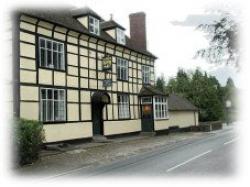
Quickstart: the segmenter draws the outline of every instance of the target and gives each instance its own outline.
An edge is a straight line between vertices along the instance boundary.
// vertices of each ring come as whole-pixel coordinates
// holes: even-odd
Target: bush
[[[44,138],[44,133],[42,125],[42,123],[37,121],[31,120],[21,119],[17,119],[15,125],[15,134],[16,142],[15,140],[17,151],[17,160],[20,165],[30,164],[32,163],[39,158],[39,154]]]

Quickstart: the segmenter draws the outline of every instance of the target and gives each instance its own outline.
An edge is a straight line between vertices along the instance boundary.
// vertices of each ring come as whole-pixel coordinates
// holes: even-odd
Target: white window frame
[[[40,67],[42,67],[54,69],[61,70],[65,70],[65,56],[64,43],[53,40],[46,38],[43,37],[39,37],[39,63]],[[43,66],[42,62],[42,58],[41,51],[44,50],[45,54],[45,63]],[[54,60],[54,53],[56,53],[56,55],[58,67],[55,67]],[[48,64],[48,52],[50,52],[51,58],[51,64]],[[48,48],[47,45],[48,42],[51,42],[51,49]],[[44,47],[42,46],[41,45],[42,40],[44,40],[45,45]],[[56,49],[54,49],[54,44],[56,45]],[[61,46],[61,51],[59,50],[59,46]],[[61,59],[60,63],[59,64],[59,59]]]
[[[122,58],[117,57],[117,63],[116,61],[117,65],[116,63],[117,67],[117,79],[119,80],[123,80],[128,81],[129,76],[127,75],[129,74],[128,61]]]
[[[118,94],[117,98],[118,100],[118,115],[119,119],[129,119],[130,117],[129,99],[129,95],[127,94]]]
[[[168,105],[167,98],[165,97],[159,96],[155,96],[153,102],[154,100],[154,119],[169,119]]]
[[[152,104],[152,97],[141,97],[141,104],[144,105],[148,104]]]
[[[100,35],[100,23],[99,19],[96,18],[92,16],[89,16],[89,28],[89,32],[96,35]],[[93,31],[92,32],[90,28],[93,27]],[[93,21],[93,23],[90,22],[91,18]]]
[[[143,83],[146,84],[150,84],[150,66],[142,65],[142,75]]]
[[[125,34],[123,30],[119,28],[116,29],[117,41],[120,45],[121,44],[125,45],[126,43]]]
[[[44,122],[64,121],[66,120],[66,98],[65,89],[46,88],[43,87],[44,88],[40,88],[40,120]],[[63,103],[63,114],[62,118],[56,119],[55,118],[55,102],[59,102]],[[46,104],[45,109],[45,110],[49,109],[47,108],[48,102],[51,102],[51,119],[48,119],[48,111],[46,111],[45,120],[43,117],[43,110],[44,104],[43,106],[44,100]],[[59,98],[59,93],[57,99],[55,99],[54,95],[55,91],[62,91],[63,95],[63,99]],[[51,99],[48,99],[48,90],[50,90],[52,91],[52,95]],[[43,98],[42,95],[42,91],[45,90],[46,98]]]

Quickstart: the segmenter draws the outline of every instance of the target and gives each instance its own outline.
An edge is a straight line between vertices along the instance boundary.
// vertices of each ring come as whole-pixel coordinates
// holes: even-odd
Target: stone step
[[[143,136],[155,136],[156,134],[156,132],[141,132],[140,135]]]
[[[106,137],[102,135],[95,135],[92,137],[92,141],[98,143],[107,143],[112,141],[110,140],[108,140],[107,137]]]

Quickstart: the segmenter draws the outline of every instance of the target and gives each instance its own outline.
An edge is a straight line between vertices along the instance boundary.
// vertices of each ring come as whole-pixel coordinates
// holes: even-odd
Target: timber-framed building
[[[14,80],[15,86],[14,102],[15,116],[23,118],[43,121],[46,143],[76,139],[89,138],[97,134],[106,136],[143,131],[149,132],[166,129],[172,124],[165,123],[170,119],[167,99],[167,95],[153,88],[155,82],[154,67],[156,56],[147,50],[146,37],[146,27],[145,12],[130,14],[130,37],[125,35],[125,28],[118,24],[112,19],[106,21],[95,12],[88,8],[71,10],[67,9],[58,11],[54,10],[22,10],[15,14],[14,49]],[[194,115],[188,123],[190,126],[197,122],[198,117]],[[192,115],[197,113],[197,109],[193,109]]]

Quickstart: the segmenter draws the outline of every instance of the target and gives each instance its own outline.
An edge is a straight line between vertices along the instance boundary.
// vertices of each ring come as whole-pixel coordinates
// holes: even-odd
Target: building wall
[[[44,126],[45,138],[45,143],[52,142],[68,140],[84,138],[88,138],[93,136],[92,128],[92,124],[91,122],[87,122],[81,123],[83,122],[79,122],[77,123],[64,123],[55,125],[53,124],[48,124]]]
[[[198,112],[190,111],[170,111],[169,114],[169,119],[167,120],[155,120],[154,125],[156,131],[158,130],[162,130],[167,129],[170,127],[177,126],[180,128],[184,128],[186,127],[198,125]]]
[[[105,121],[104,124],[104,135],[111,135],[120,134],[124,133],[137,132],[141,131],[141,120],[124,120],[120,121]]]
[[[77,18],[79,22],[87,28],[88,28],[88,16],[82,16],[84,17]]]
[[[98,90],[106,90],[110,97],[112,103],[104,107],[103,115],[105,127],[105,133],[110,134],[138,131],[138,123],[126,124],[132,121],[140,121],[140,109],[138,99],[138,94],[142,86],[142,77],[141,68],[142,64],[147,65],[151,67],[151,83],[154,84],[154,60],[142,54],[137,53],[126,48],[119,46],[78,33],[62,26],[44,21],[30,16],[22,15],[20,19],[20,60],[18,65],[20,69],[20,117],[28,119],[40,120],[40,100],[39,96],[40,88],[45,87],[49,87],[65,89],[66,93],[66,121],[59,123],[55,123],[44,124],[45,134],[47,142],[64,140],[92,136],[90,132],[91,116],[91,95]],[[65,54],[66,70],[64,71],[40,67],[39,68],[38,50],[38,37],[43,37],[64,43],[65,49]],[[130,110],[130,119],[120,122],[118,116],[117,94],[124,93],[129,94]],[[126,58],[129,62],[129,81],[118,81],[116,73],[116,57]],[[111,87],[104,88],[102,82],[105,77],[102,67],[102,58],[107,55],[112,55],[112,72],[111,77],[113,82]],[[115,121],[119,122],[117,127],[114,126]]]
[[[116,30],[115,29],[111,29],[106,31],[114,40],[116,37]]]

